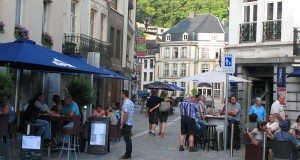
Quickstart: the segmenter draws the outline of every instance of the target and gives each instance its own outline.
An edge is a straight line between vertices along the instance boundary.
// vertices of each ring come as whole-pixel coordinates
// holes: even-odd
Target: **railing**
[[[255,22],[251,23],[246,23],[240,24],[240,43],[243,43],[256,42],[256,31],[257,23]]]
[[[281,20],[274,20],[272,21],[267,21],[263,22],[263,41],[280,41],[281,39],[281,22],[282,24]]]
[[[67,54],[95,52],[98,52],[105,55],[112,55],[112,48],[110,44],[105,42],[88,36],[83,34],[79,34],[71,33],[67,34],[67,32],[64,37],[64,40],[63,53]]]

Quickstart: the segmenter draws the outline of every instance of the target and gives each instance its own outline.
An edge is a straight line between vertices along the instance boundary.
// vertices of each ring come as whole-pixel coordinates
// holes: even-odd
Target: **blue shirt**
[[[298,144],[297,143],[295,139],[292,134],[286,131],[281,131],[279,132],[275,132],[274,139],[278,141],[290,141],[294,144]]]
[[[80,114],[78,106],[76,102],[72,101],[73,102],[69,105],[71,106],[64,105],[61,111],[61,113],[65,114],[66,113],[70,113],[68,112],[74,111],[74,115],[79,115]]]
[[[264,108],[262,105],[259,107],[255,106],[257,105],[255,103],[250,109],[248,113],[249,116],[250,114],[255,113],[258,117],[258,122],[263,121],[264,117],[266,117],[267,116]]]
[[[186,115],[194,119],[196,118],[196,112],[198,112],[198,109],[196,104],[191,102],[187,100],[184,100],[180,105],[180,115],[182,116]]]
[[[124,113],[127,112],[128,112],[128,116],[126,122],[124,123],[130,126],[133,126],[134,118],[134,105],[132,101],[127,98],[127,100],[126,98],[123,102],[122,109],[122,114],[121,112],[122,119],[121,119],[122,121],[124,117]]]

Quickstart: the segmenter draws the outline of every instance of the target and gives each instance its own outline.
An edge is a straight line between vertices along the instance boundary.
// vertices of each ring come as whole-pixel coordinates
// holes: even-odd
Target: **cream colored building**
[[[182,82],[178,83],[174,81],[184,77],[190,76],[209,71],[219,69],[219,61],[220,55],[227,43],[226,37],[227,33],[225,28],[215,16],[209,14],[205,15],[199,15],[193,12],[188,17],[163,34],[162,41],[160,44],[160,53],[156,55],[156,79],[162,82],[173,84],[186,89],[186,92],[175,92],[176,96],[182,96],[187,93],[191,94],[191,89],[196,89],[199,94],[208,95],[213,95],[218,99],[224,96],[221,84],[217,84],[213,87],[211,83],[202,83],[202,84],[190,82]]]
[[[14,34],[16,25],[21,25],[29,30],[28,38],[40,45],[43,31],[49,33],[53,39],[52,49],[58,52],[63,52],[67,54],[68,43],[73,43],[77,45],[72,52],[80,55],[84,58],[88,59],[88,62],[96,66],[104,66],[130,78],[133,70],[135,19],[136,0],[47,0],[0,0],[0,22],[5,23],[4,32],[0,34],[0,43],[11,42],[16,40]],[[29,98],[39,91],[45,92],[48,97],[49,106],[51,106],[51,99],[52,95],[57,94],[63,96],[65,91],[63,91],[68,76],[59,74],[24,71],[24,83],[29,84],[23,86],[23,102],[25,104]],[[131,81],[127,81],[112,79],[95,78],[98,90],[97,94],[100,98],[96,101],[101,104],[108,104],[120,101],[119,93],[122,88],[131,90]],[[93,53],[97,57],[93,60],[90,58]]]

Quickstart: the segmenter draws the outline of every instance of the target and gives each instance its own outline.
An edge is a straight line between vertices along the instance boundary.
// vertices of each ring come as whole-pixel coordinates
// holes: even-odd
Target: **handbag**
[[[161,102],[159,107],[159,111],[162,112],[169,112],[170,110],[170,103],[168,102]]]

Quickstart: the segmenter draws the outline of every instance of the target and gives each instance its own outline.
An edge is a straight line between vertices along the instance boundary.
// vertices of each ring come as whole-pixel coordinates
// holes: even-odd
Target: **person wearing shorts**
[[[147,105],[146,103],[147,108],[146,113],[146,117],[149,116],[149,134],[152,134],[150,135],[155,136],[155,133],[156,125],[158,125],[158,121],[159,107],[160,103],[165,100],[163,98],[157,97],[157,90],[153,90],[152,89],[150,98],[147,101]]]
[[[186,135],[189,135],[189,152],[194,152],[198,151],[194,148],[194,136],[196,132],[196,129],[195,116],[198,109],[194,102],[195,102],[195,97],[188,94],[185,96],[185,100],[181,103],[180,107],[181,123],[181,127],[180,144],[179,151],[184,151],[183,145]]]

